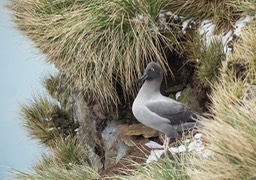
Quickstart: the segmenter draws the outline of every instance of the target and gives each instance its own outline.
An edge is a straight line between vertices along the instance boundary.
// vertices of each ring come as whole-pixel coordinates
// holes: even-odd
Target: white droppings
[[[196,133],[198,134],[195,134],[192,140],[188,139],[179,146],[177,147],[171,147],[168,149],[171,153],[175,154],[185,152],[194,152],[201,156],[201,157],[205,158],[209,157],[212,153],[209,149],[206,148],[202,140],[201,139],[203,135],[200,133]],[[151,141],[145,144],[145,145],[150,148],[153,149],[148,157],[147,162],[148,163],[152,162],[153,161],[157,161],[157,159],[161,157],[164,152],[164,147],[156,142]]]
[[[231,42],[234,38],[232,37],[236,36],[240,36],[241,35],[241,31],[244,26],[253,19],[251,16],[244,16],[239,19],[235,24],[233,29],[225,33],[215,34],[215,30],[216,26],[212,21],[208,19],[202,21],[198,29],[199,33],[204,40],[205,44],[206,47],[210,47],[213,41],[221,41],[223,46],[223,52],[227,54],[228,53],[232,51],[232,47],[229,47],[229,42]],[[171,18],[177,20],[178,20],[182,23],[180,31],[184,34],[186,33],[187,28],[191,28],[191,24],[195,23],[194,22],[193,17],[187,19],[172,12],[164,10],[160,10],[158,17],[159,17],[159,22],[161,23],[153,23],[151,22],[150,26],[152,30],[153,31],[166,30],[171,30],[171,28],[166,20]],[[147,18],[142,14],[136,14],[133,20],[138,21],[140,21],[149,22]]]
[[[229,42],[233,40],[234,35],[236,36],[240,36],[241,34],[241,30],[246,24],[252,20],[252,17],[250,16],[244,16],[246,17],[241,17],[235,24],[234,28],[226,33],[214,34],[214,32],[216,25],[211,22],[213,21],[209,20],[205,20],[201,22],[199,29],[198,28],[199,33],[205,41],[205,45],[208,47],[210,46],[213,41],[219,40],[222,42],[223,48],[223,52],[227,54],[228,53],[232,51],[232,50],[233,49],[228,46]]]
[[[145,162],[148,163],[149,163],[153,161],[157,161],[162,155],[164,152],[164,150],[152,150],[149,156],[148,157],[147,161]]]
[[[203,20],[201,23],[200,27],[199,28],[199,33],[202,37],[202,35],[206,35],[206,37],[212,36],[212,35],[214,31],[215,25],[210,21],[212,20]]]
[[[202,133],[197,133],[194,137],[195,140],[200,140],[202,136]]]
[[[185,35],[186,31],[186,30],[188,26],[191,27],[192,26],[189,26],[192,22],[193,24],[193,18],[189,18],[191,19],[184,20],[182,23],[182,31],[181,29],[182,33],[184,33]]]
[[[160,10],[159,17],[162,17],[160,16],[164,17],[169,16],[175,19],[175,20],[179,19],[179,16],[174,13],[170,12],[172,11]]]
[[[145,144],[148,148],[153,149],[159,149],[163,148],[163,146],[153,141],[149,141],[149,142]]]
[[[178,91],[175,95],[176,100],[180,97],[182,92],[180,91]]]
[[[241,30],[246,24],[247,23],[251,21],[252,19],[252,17],[250,16],[244,16],[246,17],[241,17],[235,24],[235,26],[234,35],[239,36],[240,36],[241,32]]]
[[[169,11],[168,10],[165,14],[168,16],[174,16],[172,15],[178,16],[173,13]]]
[[[168,149],[171,153],[179,153],[187,151],[187,149],[185,145],[181,145],[177,147],[172,147]]]
[[[183,144],[177,147],[173,147],[169,148],[169,150],[171,153],[175,153],[188,152],[195,152],[199,155],[205,158],[210,156],[211,155],[211,151],[204,146],[202,140],[201,141],[202,135],[201,133],[197,133],[194,137],[192,141],[187,145],[183,145]]]
[[[206,47],[210,47],[212,43],[213,42],[217,40],[217,41],[221,41],[223,46],[223,50],[226,54],[227,50],[227,48],[228,42],[232,40],[232,31],[227,32],[229,33],[214,34],[214,32],[216,25],[211,22],[213,21],[209,20],[205,20],[203,21],[202,21],[200,26],[199,28],[199,32],[200,36],[204,39],[205,45]]]
[[[55,130],[56,129],[52,127],[53,128],[49,128],[46,130],[51,131]]]
[[[233,36],[232,31],[231,29],[230,31],[226,33],[222,33],[222,38],[223,52],[226,53],[230,52],[232,50],[229,46],[228,48],[228,43],[233,40]]]
[[[137,14],[136,17],[137,18],[141,20],[143,20],[144,19],[144,15],[142,14]]]
[[[52,117],[46,117],[48,118],[43,118],[44,121],[51,121],[52,119]]]
[[[211,45],[212,41],[216,40],[217,38],[218,40],[218,36],[214,34],[215,25],[210,21],[212,20],[205,20],[203,21],[202,21],[200,26],[199,29],[199,33],[201,37],[205,40],[205,44],[208,48]]]
[[[160,11],[159,16],[159,18],[162,18],[166,16],[165,12],[164,14],[163,11]]]

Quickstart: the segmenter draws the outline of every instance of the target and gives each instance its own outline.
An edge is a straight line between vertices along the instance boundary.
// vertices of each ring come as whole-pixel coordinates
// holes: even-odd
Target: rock
[[[146,126],[142,124],[134,124],[130,125],[126,124],[122,124],[118,126],[118,138],[123,141],[129,146],[134,146],[139,143],[146,138],[154,137],[158,137],[159,136],[159,132],[158,131]]]
[[[122,141],[117,138],[117,126],[124,122],[118,120],[114,120],[110,122],[103,131],[102,134],[102,138],[105,154],[105,163],[104,167],[107,168],[119,162],[120,159],[126,155],[126,153],[128,146]]]
[[[119,133],[118,138],[124,142],[127,146],[131,147],[135,146],[139,144],[144,140],[146,139],[141,136],[130,136],[122,134],[120,134]]]
[[[118,131],[124,134],[125,135],[131,136],[133,135],[137,136],[141,135],[145,138],[156,137],[159,135],[158,131],[142,124],[140,123],[136,124],[131,124],[133,125],[123,124],[118,126]]]
[[[129,168],[129,170],[136,169],[134,165],[135,162],[140,164],[144,164],[145,163],[145,159],[141,157],[145,157],[145,155],[149,154],[150,150],[147,146],[144,145],[149,141],[147,139],[143,139],[137,146],[129,147],[128,146],[125,157],[121,159],[118,163],[113,165],[108,168],[106,168],[100,173],[102,177],[102,179],[107,179],[110,177],[117,177],[117,175],[124,175],[123,173],[124,171],[122,170]]]
[[[88,105],[85,100],[83,96],[81,94],[76,97],[75,101],[74,110],[74,119],[75,119],[79,122],[80,126],[78,132],[78,137],[81,141],[81,145],[88,151],[88,158],[95,166],[100,171],[103,167],[103,163],[101,162],[101,158],[97,153],[96,155],[95,150],[99,145],[100,144],[95,142],[99,142],[99,137],[97,132],[96,129],[96,119],[92,114],[89,109]]]
[[[101,119],[101,120],[105,120],[106,118],[106,117],[103,113],[101,106],[99,104],[95,104],[93,107],[93,111],[97,117]]]

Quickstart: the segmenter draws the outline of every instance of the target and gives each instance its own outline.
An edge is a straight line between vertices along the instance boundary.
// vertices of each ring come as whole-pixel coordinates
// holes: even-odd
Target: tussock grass
[[[25,127],[29,133],[32,138],[36,138],[40,140],[43,143],[50,144],[51,140],[55,138],[58,133],[57,129],[52,121],[52,115],[54,114],[63,113],[58,105],[54,103],[48,99],[41,97],[34,97],[34,99],[27,104],[21,105],[21,117],[26,121],[23,121]]]
[[[228,56],[228,62],[231,66],[235,64],[239,64],[244,67],[246,71],[244,72],[248,78],[248,80],[251,83],[256,80],[255,79],[254,75],[256,74],[256,55],[255,53],[256,49],[256,45],[255,41],[256,37],[255,31],[256,33],[256,23],[252,22],[251,24],[244,28],[244,30],[242,34],[241,33],[241,38],[240,42],[235,44],[234,47],[234,52]],[[234,71],[238,71],[240,69],[234,69]],[[229,66],[227,66],[226,69],[228,71]]]
[[[64,138],[60,136],[60,137],[55,140],[51,147],[51,151],[53,154],[55,159],[60,162],[66,164],[83,164],[83,162],[87,162],[89,163],[88,157],[88,153],[86,149],[80,144],[78,139],[75,137],[70,136],[64,139]]]
[[[169,179],[176,180],[189,179],[188,175],[185,173],[185,169],[189,154],[185,153],[180,154],[180,156],[174,155],[173,154],[174,159],[170,159],[169,157],[166,157],[150,163],[151,164],[141,164],[134,162],[132,162],[132,168],[126,168],[120,171],[125,175],[121,176],[117,176],[113,178],[115,179],[124,180],[143,180],[147,179],[162,180],[171,180]]]
[[[38,166],[33,174],[29,174],[22,172],[17,172],[15,177],[12,179],[19,180],[47,180],[45,179],[54,180],[59,180],[61,179],[66,180],[70,180],[74,179],[78,180],[91,179],[100,179],[100,176],[95,169],[86,163],[82,164],[71,164],[67,165],[59,162],[53,159],[46,157],[45,157],[39,162]]]
[[[209,87],[213,84],[218,80],[219,72],[222,65],[222,61],[224,61],[226,57],[224,52],[223,50],[223,46],[221,41],[217,39],[211,41],[210,45],[206,45],[204,38],[202,38],[199,34],[195,33],[191,40],[188,44],[187,46],[188,52],[188,57],[189,61],[194,62],[196,65],[196,69],[198,78],[201,84],[205,87]]]
[[[256,1],[254,0],[244,0],[242,3],[241,9],[248,15],[253,16],[255,16],[256,12]]]
[[[56,101],[50,99],[42,96],[34,96],[33,99],[26,104],[21,105],[21,117],[24,121],[23,122],[24,127],[26,128],[32,138],[36,138],[40,140],[43,144],[50,145],[59,134],[63,135],[64,137],[69,135],[73,133],[74,125],[75,125],[73,121],[69,116],[66,111],[63,110]]]
[[[189,18],[193,17],[195,21],[199,22],[206,19],[212,19],[213,23],[217,25],[216,26],[215,31],[222,30],[227,30],[234,26],[234,22],[239,19],[239,18],[242,14],[243,13],[240,7],[241,7],[242,2],[237,0],[211,0],[213,1],[205,0],[170,0],[168,7],[169,10],[187,18]]]
[[[17,0],[12,3],[11,8],[14,15],[14,20],[17,24],[19,28],[35,42],[36,46],[48,56],[48,60],[56,66],[62,73],[66,74],[72,85],[80,91],[97,100],[107,109],[113,104],[117,105],[119,101],[115,87],[118,82],[123,88],[123,94],[128,100],[128,96],[135,94],[135,83],[138,76],[149,61],[158,61],[166,70],[168,69],[164,51],[178,44],[175,30],[167,27],[166,23],[159,20],[159,13],[166,5],[168,1],[150,0],[137,0],[133,1],[125,0],[93,0],[76,1],[66,0]]]
[[[256,122],[255,115],[256,111],[255,107],[256,99],[255,95],[251,100],[242,101],[238,97],[246,92],[244,88],[241,88],[241,85],[245,85],[239,79],[229,84],[218,85],[215,89],[212,100],[213,104],[213,110],[214,115],[212,120],[203,119],[204,123],[203,124],[205,128],[202,130],[208,143],[210,144],[210,147],[213,152],[213,156],[208,159],[192,159],[193,168],[187,169],[188,173],[192,179],[251,179],[256,178],[255,168],[256,166],[256,158],[255,149],[256,145],[255,136],[255,126]],[[237,93],[237,87],[239,87],[242,92]],[[225,87],[226,85],[230,87]]]
[[[214,86],[212,97],[212,108],[211,110],[213,114],[212,119],[203,119],[203,123],[204,127],[202,131],[205,136],[205,138],[213,152],[212,157],[207,159],[197,158],[192,158],[190,161],[192,166],[186,170],[192,179],[256,179],[256,174],[255,170],[256,166],[256,142],[255,137],[256,133],[255,129],[256,121],[255,115],[256,111],[255,105],[256,101],[255,86],[255,58],[256,60],[255,52],[256,42],[254,37],[256,32],[255,23],[253,23],[245,28],[240,41],[235,44],[234,49],[234,53],[228,56],[228,60],[227,65],[223,67],[222,75],[220,79],[220,83]],[[242,72],[242,76],[237,77],[237,71],[236,67],[230,68],[230,64],[239,62],[244,65],[246,70]]]

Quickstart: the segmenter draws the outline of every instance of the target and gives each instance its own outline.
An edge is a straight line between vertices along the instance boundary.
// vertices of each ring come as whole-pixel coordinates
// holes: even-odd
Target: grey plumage
[[[196,124],[195,122],[191,122],[192,120],[192,116],[196,117],[195,113],[191,110],[179,102],[164,96],[160,92],[160,87],[163,77],[163,73],[162,69],[159,64],[152,62],[147,65],[147,66],[143,75],[138,81],[145,81],[138,93],[137,97],[134,101],[132,108],[132,111],[137,120],[146,125],[152,128],[162,132],[166,135],[167,141],[165,142],[165,146],[167,142],[169,144],[169,138],[176,138],[178,135],[178,131],[186,130],[193,128]]]

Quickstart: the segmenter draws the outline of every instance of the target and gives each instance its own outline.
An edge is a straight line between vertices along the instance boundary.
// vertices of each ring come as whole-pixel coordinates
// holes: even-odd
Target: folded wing
[[[169,120],[171,125],[178,125],[189,121],[193,121],[192,118],[193,114],[194,115],[192,111],[180,103],[179,102],[168,100],[170,101],[160,101],[150,102],[146,104],[146,107],[152,112],[160,116]]]

